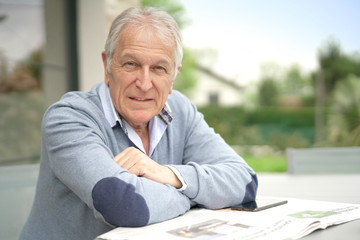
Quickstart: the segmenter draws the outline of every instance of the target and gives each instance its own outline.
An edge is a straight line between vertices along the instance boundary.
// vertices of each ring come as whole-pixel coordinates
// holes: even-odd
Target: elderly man
[[[105,81],[94,86],[90,92],[68,92],[61,100],[50,107],[44,116],[42,127],[43,140],[39,178],[33,207],[28,220],[23,229],[20,239],[91,239],[118,226],[127,226],[136,227],[163,221],[179,216],[194,206],[217,209],[253,200],[256,196],[257,184],[256,174],[206,123],[201,115],[186,97],[173,89],[173,82],[181,67],[182,53],[181,40],[176,23],[167,13],[153,8],[131,8],[119,15],[113,22],[102,57],[105,71]]]

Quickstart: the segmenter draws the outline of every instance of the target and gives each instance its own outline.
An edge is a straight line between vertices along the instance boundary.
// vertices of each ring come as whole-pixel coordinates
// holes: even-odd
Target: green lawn
[[[243,155],[242,157],[244,158],[249,165],[253,168],[255,172],[285,172],[287,171],[287,167],[286,160],[285,156],[259,156],[259,157],[247,155]]]

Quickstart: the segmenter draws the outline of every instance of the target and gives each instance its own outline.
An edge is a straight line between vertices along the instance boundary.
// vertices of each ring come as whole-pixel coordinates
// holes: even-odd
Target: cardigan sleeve
[[[196,107],[180,94],[176,101],[173,102],[173,109],[177,109],[175,104],[180,104],[181,113],[176,114],[184,119],[178,122],[182,125],[176,127],[184,130],[184,145],[182,155],[182,164],[173,165],[180,173],[187,185],[184,194],[197,204],[206,208],[215,209],[227,207],[237,204],[254,200],[256,196],[258,183],[256,174],[248,164],[223,140],[219,134],[215,133],[213,129],[208,126],[201,113],[197,111]]]
[[[188,197],[171,186],[162,184],[131,174],[117,165],[112,159],[116,153],[112,150],[111,127],[107,130],[96,105],[90,106],[88,102],[74,97],[67,101],[63,100],[51,107],[44,116],[42,127],[44,146],[44,154],[42,161],[48,161],[53,172],[62,187],[54,187],[53,192],[65,188],[70,189],[63,194],[74,194],[92,210],[97,218],[113,226],[141,226],[170,219],[182,214],[190,209],[191,202]],[[80,103],[74,105],[74,101]]]

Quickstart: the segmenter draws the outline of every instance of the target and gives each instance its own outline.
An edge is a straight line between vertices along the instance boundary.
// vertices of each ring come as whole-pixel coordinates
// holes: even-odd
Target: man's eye
[[[129,67],[135,66],[135,63],[132,62],[128,62],[124,64],[127,66],[131,66]]]
[[[154,69],[157,71],[162,72],[166,72],[166,69],[164,67],[160,66],[156,66]]]
[[[124,69],[127,70],[131,70],[135,69],[137,65],[136,64],[135,62],[127,62],[123,64]]]

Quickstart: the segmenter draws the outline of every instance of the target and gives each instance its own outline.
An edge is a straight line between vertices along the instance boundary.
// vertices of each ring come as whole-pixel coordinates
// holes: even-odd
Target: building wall
[[[78,56],[79,90],[84,91],[89,91],[94,84],[104,80],[104,74],[101,53],[103,51],[107,32],[105,26],[105,5],[103,1],[93,0],[78,0],[77,10],[78,38]]]
[[[220,105],[227,106],[238,105],[242,103],[241,90],[238,90],[221,82],[218,80],[204,73],[200,72],[198,74],[199,79],[198,80],[197,85],[191,98],[193,103],[198,106],[202,106],[210,104],[210,95],[218,95],[218,104]]]
[[[113,19],[124,10],[130,7],[141,5],[139,0],[108,0],[104,1],[94,0],[78,0],[78,27],[79,69],[79,90],[84,91],[88,91],[96,83],[104,80],[104,73],[103,64],[101,56],[101,53],[104,49],[105,41]]]

